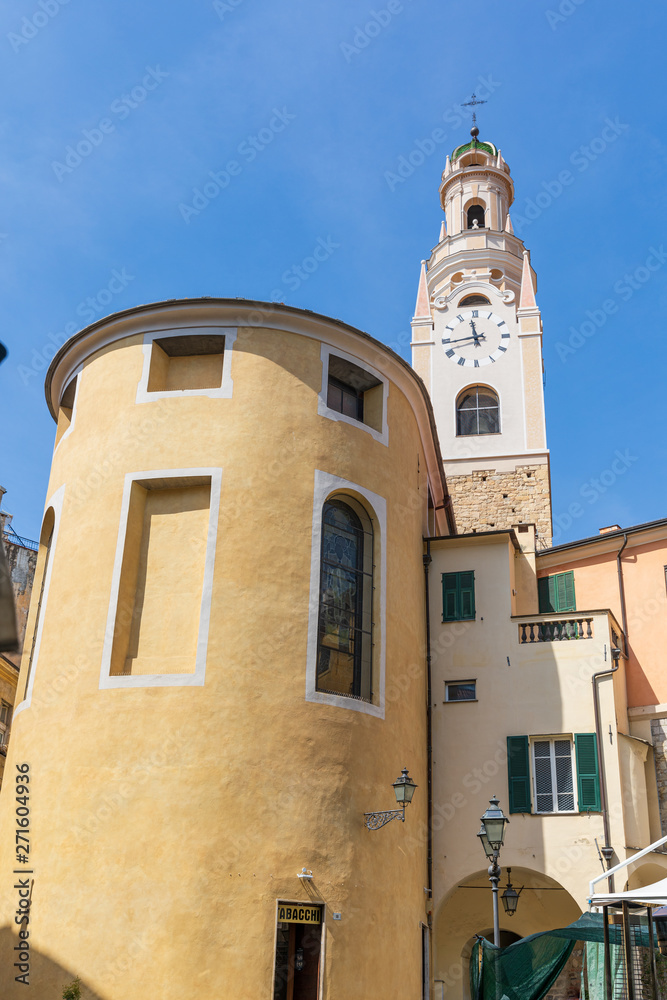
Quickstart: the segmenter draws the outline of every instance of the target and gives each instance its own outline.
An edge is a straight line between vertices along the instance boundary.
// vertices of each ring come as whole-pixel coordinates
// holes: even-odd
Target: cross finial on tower
[[[479,131],[476,124],[476,112],[472,111],[472,123],[471,134],[473,138],[473,143],[476,144]],[[486,103],[488,101],[477,99],[476,94],[473,92],[471,100],[462,104],[463,107],[470,106],[474,107]]]

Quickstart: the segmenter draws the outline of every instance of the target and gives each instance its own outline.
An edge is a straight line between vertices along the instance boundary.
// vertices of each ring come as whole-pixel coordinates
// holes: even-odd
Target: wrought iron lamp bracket
[[[403,823],[405,820],[405,805],[401,808],[392,810],[364,813],[366,827],[370,830],[376,830],[381,828],[393,820],[400,818]]]

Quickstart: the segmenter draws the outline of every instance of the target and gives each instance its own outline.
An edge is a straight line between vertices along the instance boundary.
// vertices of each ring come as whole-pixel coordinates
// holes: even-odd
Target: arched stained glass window
[[[372,556],[373,536],[371,523],[348,504],[334,497],[326,502],[323,509],[317,671],[317,690],[372,701]]]
[[[477,385],[463,390],[457,401],[457,436],[463,436],[496,433],[500,433],[499,404],[498,396],[493,390],[485,386]]]

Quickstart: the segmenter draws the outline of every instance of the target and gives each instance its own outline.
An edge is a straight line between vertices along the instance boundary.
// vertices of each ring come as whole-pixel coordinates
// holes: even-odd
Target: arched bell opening
[[[486,224],[485,221],[485,207],[481,204],[472,204],[467,211],[467,229],[484,228]]]

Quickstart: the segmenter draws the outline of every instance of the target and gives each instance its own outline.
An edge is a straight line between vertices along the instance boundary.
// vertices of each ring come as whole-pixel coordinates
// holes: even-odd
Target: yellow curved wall
[[[15,807],[11,787],[18,763],[29,762],[31,770],[30,870],[35,872],[30,920],[31,986],[36,997],[56,996],[76,974],[102,1000],[213,998],[271,998],[277,900],[319,900],[325,904],[324,998],[419,996],[426,879],[426,820],[425,699],[421,541],[426,498],[426,462],[413,405],[393,380],[388,386],[388,445],[383,445],[364,429],[318,415],[317,395],[322,383],[321,345],[316,335],[240,325],[232,354],[232,398],[195,396],[135,402],[143,363],[142,315],[125,322],[130,333],[86,357],[79,375],[74,422],[55,452],[48,494],[62,499],[30,703],[16,714],[0,809],[0,995],[6,1000],[26,995],[9,958],[16,940]],[[100,689],[100,673],[126,474],[152,469],[223,468],[204,685]],[[316,468],[359,485],[386,499],[386,717],[304,700],[310,591],[314,476]],[[393,807],[391,783],[406,765],[419,786],[405,819],[374,833],[364,828],[363,811]],[[180,541],[171,537],[169,563],[176,579],[189,577],[208,540],[196,513]],[[33,601],[25,650],[31,647],[37,610]],[[184,326],[201,322],[193,308],[178,320]],[[25,690],[29,657],[26,652],[18,691]],[[310,884],[295,877],[304,866],[314,872]],[[159,624],[152,606],[154,638],[159,648]]]

